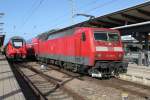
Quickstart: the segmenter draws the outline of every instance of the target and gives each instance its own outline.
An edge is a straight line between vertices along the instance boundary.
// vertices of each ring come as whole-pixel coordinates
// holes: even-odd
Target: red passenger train
[[[7,58],[10,59],[14,60],[15,59],[21,59],[19,58],[24,59],[25,59],[27,55],[26,47],[26,43],[24,39],[18,36],[15,36],[11,38],[5,47],[5,53]]]
[[[59,65],[61,67],[71,70],[75,72],[87,73],[92,76],[95,77],[108,77],[114,75],[119,75],[119,73],[126,73],[128,64],[127,63],[123,61],[124,51],[123,49],[119,31],[111,29],[104,28],[100,28],[80,27],[76,27],[71,29],[66,29],[55,31],[56,32],[47,33],[47,35],[44,34],[43,39],[41,34],[38,38],[33,39],[34,48],[35,50],[35,54],[39,60],[45,61],[45,62]]]

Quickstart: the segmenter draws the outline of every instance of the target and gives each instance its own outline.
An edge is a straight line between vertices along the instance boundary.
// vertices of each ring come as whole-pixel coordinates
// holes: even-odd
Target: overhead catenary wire
[[[88,13],[96,10],[109,5],[115,3],[117,3],[115,2],[119,0],[113,1],[115,0],[111,0],[109,1],[108,1],[102,4],[97,5],[96,7],[91,8],[87,10],[84,10],[83,13]],[[60,19],[67,16],[67,13],[61,16],[56,17],[56,20],[53,26],[49,26],[51,27],[55,27],[54,28],[62,25],[61,21],[62,22],[65,22],[66,23],[68,19],[61,20],[63,19]],[[93,0],[95,1],[90,2],[80,8],[83,9],[83,7],[86,7],[90,5],[88,4],[92,5],[96,4],[98,0]],[[60,25],[60,23],[61,23],[61,24]]]
[[[91,5],[96,3],[98,0],[93,0],[95,1],[89,2],[85,5],[83,5],[79,8],[87,7],[87,5]],[[57,20],[64,17],[68,15],[68,13],[66,13],[62,15],[55,18],[55,20]]]
[[[20,28],[18,29],[22,29],[27,23],[33,15],[38,9],[44,1],[45,0],[40,0],[40,1],[37,6],[33,9],[32,10],[30,14],[28,16],[24,21]],[[35,4],[37,1],[33,4],[35,5]]]
[[[116,1],[112,0],[107,2],[106,2],[102,4],[98,5],[97,6],[87,10],[84,10],[83,13],[88,13],[100,8],[107,6],[116,2],[117,1],[119,0],[114,0]],[[56,27],[60,26],[59,22],[58,25],[54,24],[55,25],[51,27],[53,27],[58,26]],[[96,2],[96,0],[95,0],[91,3],[95,4]],[[64,22],[66,22],[67,19],[66,19],[64,20],[63,21]],[[85,6],[87,6],[86,4]],[[62,22],[62,21],[61,21],[61,22]]]
[[[61,20],[63,19],[60,19],[65,17],[66,19],[66,15],[67,16],[69,12],[67,12],[64,14],[56,17],[52,20],[56,20],[54,24],[55,25],[49,26],[51,27],[60,26],[58,24],[61,22],[65,22],[69,19]],[[97,4],[95,3],[99,1],[98,0],[94,0],[94,1],[89,2],[85,5],[80,6],[80,8],[86,7],[90,5]],[[76,11],[76,10],[75,9],[75,11]],[[74,13],[75,13],[75,12],[74,11]],[[42,26],[43,26],[43,25],[42,24]]]
[[[87,10],[83,10],[83,13],[88,13],[93,11],[97,9],[99,9],[103,7],[107,6],[116,2],[117,1],[119,0],[114,0],[116,1],[112,0],[110,1],[108,1],[102,4],[96,6]],[[50,28],[54,27],[55,28],[63,24],[60,22],[65,22],[66,23],[68,19],[64,19],[64,20],[61,19],[65,17],[69,14],[67,13],[66,13],[61,16],[56,17],[56,19],[54,20],[56,20],[53,25],[50,25]],[[88,7],[90,3],[90,6],[92,3],[92,5],[97,3],[98,0],[95,0],[93,1],[92,2],[81,7],[80,9],[83,9],[84,6]],[[27,21],[24,22],[23,27],[25,25],[33,14],[32,13],[28,19],[27,17]],[[44,0],[40,0],[39,7],[41,5]],[[36,9],[35,12],[33,9],[33,13],[35,13]],[[38,9],[38,5],[36,8]],[[60,25],[60,23],[61,23],[61,24]]]
[[[101,8],[105,6],[107,6],[116,2],[116,1],[120,1],[118,0],[113,1],[115,0],[113,0],[111,0],[102,4],[98,5],[97,6],[90,9],[84,11],[84,13],[88,13],[97,9]]]

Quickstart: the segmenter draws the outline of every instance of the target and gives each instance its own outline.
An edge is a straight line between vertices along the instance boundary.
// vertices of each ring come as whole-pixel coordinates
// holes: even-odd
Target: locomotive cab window
[[[108,41],[118,41],[119,40],[119,36],[118,33],[106,32],[94,32],[94,36],[95,40]]]
[[[86,41],[86,36],[85,32],[83,32],[81,38],[82,41]]]
[[[15,48],[16,47],[19,48],[17,47],[22,47],[23,45],[23,41],[18,39],[16,39],[12,41]]]
[[[119,40],[119,36],[118,33],[108,33],[109,41],[118,41]]]
[[[105,32],[95,32],[94,35],[95,40],[98,40],[107,41],[107,33]]]

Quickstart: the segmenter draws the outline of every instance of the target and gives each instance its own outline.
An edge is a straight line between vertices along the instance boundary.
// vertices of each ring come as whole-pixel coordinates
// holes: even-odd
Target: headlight
[[[99,58],[103,55],[100,54],[96,54],[96,57]]]
[[[118,56],[119,58],[123,58],[121,57],[124,55],[120,54]]]

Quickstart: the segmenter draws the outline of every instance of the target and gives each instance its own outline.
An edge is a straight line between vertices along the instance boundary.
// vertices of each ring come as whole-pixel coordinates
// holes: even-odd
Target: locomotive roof
[[[17,39],[21,39],[25,42],[24,38],[23,38],[19,36],[14,36],[10,38],[10,40]]]
[[[24,39],[22,37],[18,36],[14,36],[9,39]]]
[[[64,29],[59,29],[59,30],[52,30],[52,31],[48,31],[48,32],[43,33],[37,36],[37,38],[41,39],[41,40],[47,40],[49,36],[49,35],[52,35],[52,34],[70,34],[70,33],[73,33],[74,30],[78,28],[89,28],[89,27],[72,27],[72,28],[64,28]],[[109,30],[114,30],[114,29],[109,29]],[[90,27],[91,28],[91,27]]]
[[[40,34],[36,37],[42,40],[46,40],[50,34],[58,30],[59,29],[53,29],[51,30]]]

